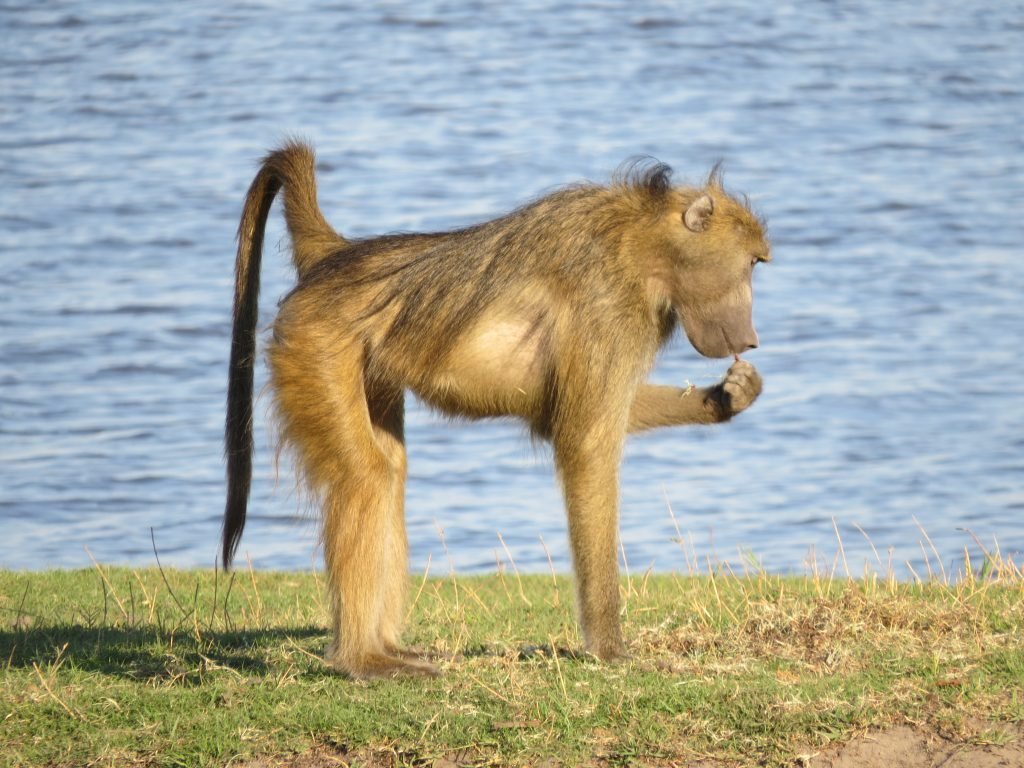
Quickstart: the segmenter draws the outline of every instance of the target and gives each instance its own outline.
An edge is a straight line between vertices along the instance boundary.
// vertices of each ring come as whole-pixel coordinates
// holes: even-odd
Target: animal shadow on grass
[[[325,635],[325,629],[312,626],[283,629],[189,632],[187,628],[171,631],[148,625],[128,628],[65,625],[34,628],[17,628],[0,631],[0,657],[9,669],[34,667],[42,669],[66,666],[72,669],[134,680],[178,684],[199,684],[208,671],[226,668],[247,675],[269,674],[274,663],[273,658],[291,646],[308,655],[301,647],[304,640]],[[308,674],[323,674],[327,667],[321,667]]]

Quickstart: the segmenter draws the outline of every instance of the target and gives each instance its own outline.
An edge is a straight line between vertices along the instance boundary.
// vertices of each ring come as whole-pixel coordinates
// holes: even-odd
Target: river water
[[[765,375],[766,392],[751,411],[725,427],[669,430],[631,439],[623,471],[622,540],[630,571],[706,568],[709,561],[795,573],[810,569],[920,573],[958,568],[966,546],[1024,559],[1024,14],[1017,2],[824,3],[488,2],[80,2],[4,0],[0,16],[0,568],[34,568],[114,563],[163,565],[212,566],[223,501],[222,431],[235,232],[241,201],[261,155],[289,134],[311,139],[320,153],[321,203],[330,222],[348,235],[446,228],[481,221],[574,179],[604,180],[627,157],[650,154],[674,166],[679,182],[698,181],[721,159],[729,188],[748,193],[769,224],[776,259],[757,274],[755,316],[763,346],[747,356]],[[568,568],[564,518],[547,448],[534,446],[514,423],[452,424],[410,403],[408,512],[413,570],[474,572],[513,560],[523,572]],[[317,562],[316,528],[285,462],[275,474],[264,397],[259,403],[255,487],[242,552],[256,567],[307,568]],[[266,324],[291,279],[280,211],[275,208],[267,240],[262,313]],[[662,382],[713,383],[726,368],[676,340],[652,376]]]

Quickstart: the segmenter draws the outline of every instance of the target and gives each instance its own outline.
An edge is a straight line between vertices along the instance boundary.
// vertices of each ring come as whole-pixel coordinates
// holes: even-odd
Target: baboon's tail
[[[286,223],[292,240],[294,264],[300,278],[327,255],[345,242],[325,221],[317,203],[314,153],[309,145],[291,140],[282,148],[268,155],[248,190],[238,231],[232,340],[230,357],[225,434],[225,450],[227,465],[227,495],[222,536],[222,562],[225,568],[229,567],[243,531],[252,476],[252,419],[257,316],[260,272],[265,226],[274,197],[283,187]]]

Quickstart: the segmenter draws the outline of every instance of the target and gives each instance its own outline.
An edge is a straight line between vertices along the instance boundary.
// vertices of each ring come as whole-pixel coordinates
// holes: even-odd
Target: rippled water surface
[[[974,538],[1020,560],[1024,544],[1024,18],[1018,3],[767,4],[741,0],[732,3],[234,2],[219,3],[3,2],[0,16],[0,567],[86,566],[90,560],[151,565],[154,540],[164,564],[213,565],[223,500],[222,428],[235,232],[241,201],[261,154],[289,133],[310,137],[320,152],[321,205],[336,228],[351,235],[453,227],[492,217],[555,186],[583,178],[602,180],[627,157],[650,154],[675,166],[678,181],[698,181],[716,160],[724,160],[728,186],[748,193],[769,224],[776,258],[755,280],[761,348],[748,356],[765,375],[766,393],[750,412],[726,427],[669,430],[631,440],[623,472],[622,538],[631,570],[685,568],[714,558],[799,572],[811,556],[826,570],[836,565],[838,531],[849,569],[927,569],[950,568]],[[414,406],[409,419],[409,526],[414,568],[484,570],[512,556],[521,570],[536,570],[568,567],[563,515],[549,455],[513,424],[455,424]],[[242,550],[257,567],[305,568],[316,561],[316,534],[286,463],[275,476],[264,398],[259,402],[255,490]],[[725,370],[676,340],[653,375],[659,381],[710,383]],[[274,210],[264,271],[264,323],[291,281],[279,209]]]

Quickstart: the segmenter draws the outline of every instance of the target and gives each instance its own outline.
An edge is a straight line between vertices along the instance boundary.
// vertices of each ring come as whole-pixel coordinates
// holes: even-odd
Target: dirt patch
[[[802,756],[798,762],[809,768],[871,768],[878,765],[888,768],[1021,768],[1024,764],[1024,726],[1001,726],[997,725],[984,732],[982,737],[971,743],[957,743],[933,734],[907,727],[899,727],[884,732],[868,734],[840,747],[815,755]]]
[[[861,736],[844,745],[822,751],[795,755],[788,765],[800,768],[1024,768],[1024,724],[1013,725],[997,724],[988,726],[973,742],[957,742],[927,731],[906,727]],[[369,768],[397,768],[402,765],[420,768],[471,768],[504,764],[476,750],[430,759],[390,750],[359,749],[350,751],[338,746],[322,745],[302,754],[259,759],[234,765],[238,768],[337,768],[341,766],[365,766]],[[656,759],[648,761],[641,758],[631,764],[653,768],[666,768],[684,765],[690,768],[734,768],[735,764],[710,760],[698,761]],[[526,768],[570,768],[556,759],[548,759],[532,763],[511,763]],[[582,763],[587,768],[608,768],[622,763],[596,758]],[[748,765],[765,765],[752,755]]]

